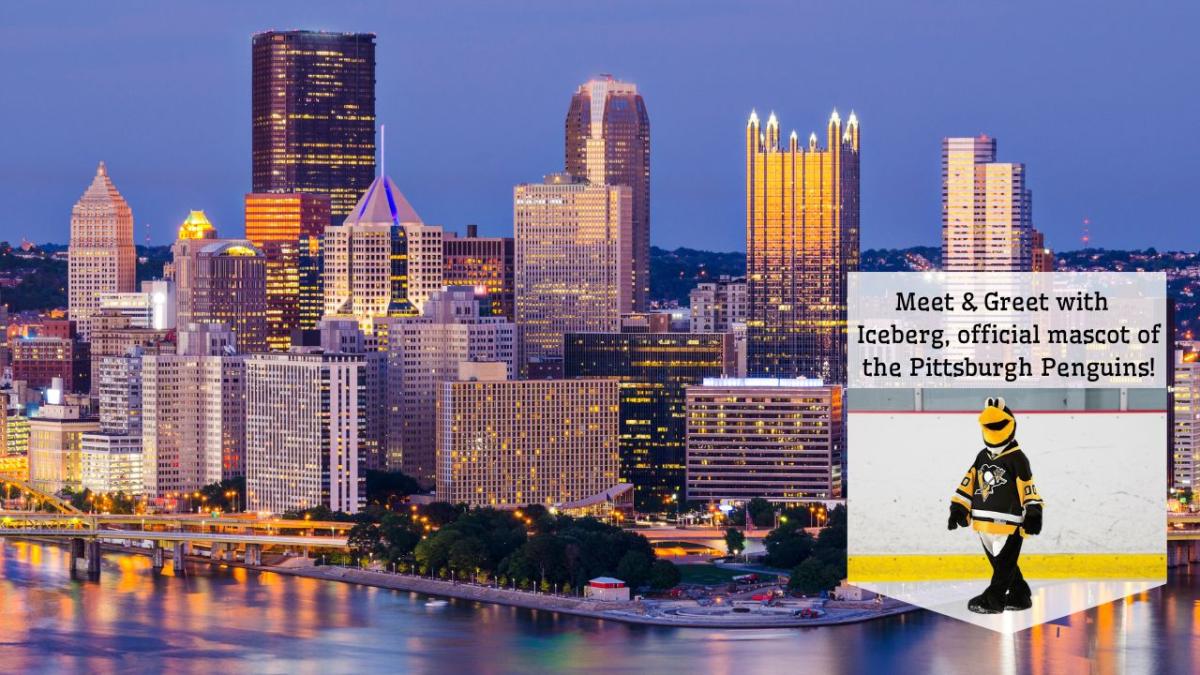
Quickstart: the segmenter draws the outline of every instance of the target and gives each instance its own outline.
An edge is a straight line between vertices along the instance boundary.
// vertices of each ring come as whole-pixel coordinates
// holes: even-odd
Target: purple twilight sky
[[[190,209],[205,209],[223,235],[241,234],[241,196],[250,186],[250,35],[266,28],[296,28],[374,32],[378,35],[377,113],[388,128],[387,170],[425,220],[455,229],[476,221],[484,234],[511,233],[511,187],[562,167],[563,117],[576,84],[602,71],[637,83],[646,99],[652,126],[652,240],[657,246],[744,249],[743,130],[750,108],[778,113],[784,132],[822,129],[832,108],[857,111],[862,123],[862,240],[864,248],[940,242],[940,138],[949,135],[991,134],[999,139],[1000,161],[1025,161],[1034,195],[1034,220],[1055,249],[1077,248],[1084,216],[1096,246],[1197,249],[1196,186],[1200,179],[1200,87],[1196,87],[1198,2],[916,0],[912,2],[703,2],[695,0],[480,2],[143,2],[5,3],[0,6],[0,122],[0,239],[66,242],[70,210],[102,158],[134,210],[138,242],[166,243]]]

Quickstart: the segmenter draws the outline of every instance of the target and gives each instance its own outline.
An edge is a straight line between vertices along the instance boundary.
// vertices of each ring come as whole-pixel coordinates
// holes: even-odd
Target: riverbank
[[[689,601],[654,601],[604,602],[588,599],[527,592],[380,571],[351,568],[310,566],[306,567],[260,567],[255,569],[289,575],[351,583],[449,598],[554,612],[596,619],[657,626],[741,629],[811,627],[856,623],[908,612],[918,608],[890,600],[881,608],[856,606],[826,608],[824,615],[814,618],[802,618],[788,614],[726,613],[707,613]]]

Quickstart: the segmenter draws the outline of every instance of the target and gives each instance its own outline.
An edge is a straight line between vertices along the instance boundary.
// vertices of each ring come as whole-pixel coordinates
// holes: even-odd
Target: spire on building
[[[754,109],[753,108],[749,119],[748,126],[757,126],[759,123],[759,119]]]
[[[371,184],[345,220],[343,225],[376,224],[423,224],[422,219],[390,178],[380,174]]]
[[[830,126],[836,125],[840,125],[841,121],[840,116],[836,108],[834,108],[829,121]]]

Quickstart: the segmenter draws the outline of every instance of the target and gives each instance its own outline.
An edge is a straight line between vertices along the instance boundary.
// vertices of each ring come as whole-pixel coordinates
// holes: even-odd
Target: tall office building
[[[164,275],[176,288],[177,325],[224,323],[236,333],[238,349],[247,353],[265,351],[267,344],[267,301],[266,256],[251,241],[243,239],[220,239],[203,211],[192,211],[180,228],[178,238],[172,247],[172,261],[164,269]]]
[[[510,237],[479,237],[476,225],[469,224],[464,238],[447,232],[443,241],[444,269],[443,282],[445,286],[472,286],[488,315],[505,317],[511,321],[514,317],[514,240]]]
[[[131,208],[110,179],[104,162],[100,162],[94,179],[72,210],[70,239],[68,251],[68,306],[70,318],[76,322],[81,335],[86,339],[90,332],[90,318],[99,308],[99,294],[107,292],[130,292],[135,290],[137,257],[134,244],[134,225]]]
[[[429,297],[421,317],[394,321],[388,328],[389,433],[388,467],[400,470],[427,485],[432,485],[435,479],[436,435],[436,402],[443,383],[457,379],[460,364],[466,362],[503,363],[508,378],[513,378],[515,369],[515,327],[504,317],[480,316],[480,304],[471,287],[449,287]]]
[[[37,336],[14,338],[11,343],[11,365],[12,379],[24,381],[28,386],[39,389],[50,387],[54,379],[60,379],[67,393],[85,393],[90,391],[91,355],[90,344],[75,337]]]
[[[329,200],[327,195],[298,193],[248,193],[244,199],[245,237],[264,253],[266,270],[266,315],[267,345],[271,350],[286,351],[292,344],[292,334],[294,330],[315,328],[323,313],[323,289],[321,275],[321,244],[325,229],[329,222]]]
[[[818,377],[830,382],[846,381],[846,310],[847,274],[859,268],[859,123],[853,111],[844,124],[835,110],[827,125],[824,149],[813,132],[802,147],[794,131],[783,145],[778,121],[772,113],[763,129],[756,114],[752,113],[746,131],[747,276],[749,285],[748,366],[749,374],[776,377]]]
[[[1055,260],[1053,252],[1046,244],[1044,234],[1039,230],[1031,228],[1031,269],[1035,272],[1053,272],[1055,269]]]
[[[727,332],[733,329],[736,324],[745,324],[749,311],[749,298],[748,285],[744,277],[732,277],[724,275],[715,280],[700,283],[689,293],[690,317],[690,330],[696,333]]]
[[[760,378],[715,378],[687,389],[687,482],[689,499],[713,502],[722,500],[747,501],[759,496],[775,503],[839,498],[842,493],[841,465],[845,444],[842,407],[843,391],[840,385],[824,385],[818,380]]]
[[[565,122],[565,171],[598,184],[628,186],[631,192],[631,284],[634,308],[640,312],[647,308],[649,293],[650,207],[650,126],[645,104],[634,83],[622,82],[608,74],[581,84],[572,98]]]
[[[375,319],[417,315],[426,298],[441,287],[443,272],[441,227],[425,225],[404,196],[389,178],[380,175],[370,186],[342,224],[326,229],[324,246],[324,316],[356,319],[366,331]]]
[[[1183,343],[1175,351],[1173,397],[1174,412],[1173,417],[1172,474],[1170,487],[1176,490],[1197,490],[1197,470],[1200,466],[1200,354],[1193,343]]]
[[[942,267],[947,271],[985,272],[990,271],[1033,271],[1032,196],[1026,185],[1025,164],[996,162],[996,139],[985,135],[975,137],[944,138],[942,146],[942,224],[943,228]]]
[[[361,398],[362,423],[359,438],[361,463],[360,472],[386,469],[388,465],[389,392],[388,355],[380,340],[374,335],[365,333],[354,319],[325,318],[320,321],[315,331],[304,331],[302,344],[295,345],[307,348],[319,347],[325,354],[351,354],[360,356],[363,362],[363,384]]]
[[[99,430],[81,435],[81,486],[96,493],[122,492],[129,495],[141,495],[144,491],[144,462],[142,444],[141,360],[144,352],[141,347],[134,346],[121,356],[109,356],[100,360],[96,385],[99,392]]]
[[[633,309],[631,191],[629,187],[597,184],[566,174],[550,174],[540,184],[520,184],[514,190],[514,214],[516,257],[516,323],[518,327],[519,365],[527,373],[530,361],[561,361],[563,335],[568,332],[618,332],[621,315]]]
[[[176,354],[146,354],[142,360],[142,425],[145,491],[148,495],[162,499],[197,490],[206,485],[245,474],[245,419],[244,356],[237,353],[237,336],[223,324],[191,324],[180,328]]]
[[[268,31],[252,36],[252,192],[257,193],[316,193],[330,196],[330,225],[342,221],[375,176],[375,38],[374,34],[300,31]]]
[[[324,353],[318,348],[300,347],[286,353],[251,355],[246,361],[247,502],[249,511],[264,511],[278,514],[321,506],[354,514],[365,504],[365,477],[360,450],[364,373],[361,355]]]
[[[482,507],[512,508],[530,504],[561,506],[600,494],[618,484],[618,382],[600,379],[507,381],[483,379],[443,382],[437,411],[437,492],[439,500]]]
[[[635,486],[635,503],[640,511],[650,512],[667,510],[674,500],[685,500],[686,424],[686,387],[702,383],[704,379],[736,374],[736,362],[732,333],[621,332],[617,333],[568,333],[565,337],[565,377],[611,377],[620,381],[620,481]]]

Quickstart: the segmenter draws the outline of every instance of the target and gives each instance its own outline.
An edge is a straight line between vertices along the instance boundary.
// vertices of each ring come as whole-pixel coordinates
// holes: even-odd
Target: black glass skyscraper
[[[374,34],[300,31],[268,31],[253,36],[252,143],[252,180],[254,193],[306,192],[330,195],[330,222],[340,224],[375,176],[375,38]]]

